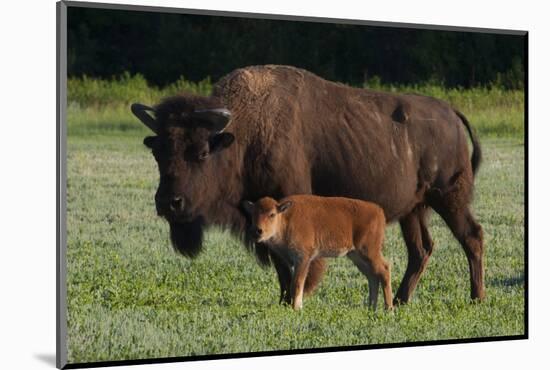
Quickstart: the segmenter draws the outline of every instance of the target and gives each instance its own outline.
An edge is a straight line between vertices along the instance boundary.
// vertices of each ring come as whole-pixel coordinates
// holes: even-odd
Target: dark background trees
[[[433,82],[449,87],[468,87],[493,84],[506,88],[522,88],[524,77],[524,36],[481,33],[423,30],[396,28],[213,16],[187,15],[79,8],[69,8],[68,19],[68,76],[114,77],[126,72],[133,74],[140,73],[152,84],[162,86],[182,76],[191,81],[198,81],[210,76],[213,81],[236,68],[258,64],[287,64],[307,69],[325,78],[358,85],[376,76],[384,83],[401,84],[413,84]]]

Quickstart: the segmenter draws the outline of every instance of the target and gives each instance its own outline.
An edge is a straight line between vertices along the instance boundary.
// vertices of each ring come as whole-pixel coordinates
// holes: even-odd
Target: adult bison
[[[356,198],[375,202],[383,208],[388,222],[399,221],[408,251],[408,266],[395,298],[396,303],[408,302],[433,251],[433,243],[427,227],[428,212],[433,209],[441,216],[465,250],[470,269],[471,297],[478,300],[484,298],[483,242],[482,229],[471,214],[469,207],[473,192],[474,174],[482,160],[480,146],[465,117],[446,103],[433,98],[415,95],[398,95],[355,88],[327,81],[307,71],[287,66],[254,66],[236,70],[220,80],[209,97],[182,95],[167,98],[153,108],[138,104],[132,106],[133,113],[157,135],[144,138],[144,144],[151,149],[159,167],[160,181],[155,197],[157,212],[169,222],[172,245],[185,256],[193,257],[200,251],[204,226],[213,224],[227,226],[241,235],[247,223],[240,206],[243,199],[254,200],[267,195],[277,199],[292,194],[313,194]],[[282,300],[288,302],[291,273],[283,262],[262,245],[256,245],[255,250],[261,264],[273,263],[279,279]],[[304,292],[313,291],[325,269],[325,260],[312,261]],[[473,145],[471,160],[463,127],[467,129]]]

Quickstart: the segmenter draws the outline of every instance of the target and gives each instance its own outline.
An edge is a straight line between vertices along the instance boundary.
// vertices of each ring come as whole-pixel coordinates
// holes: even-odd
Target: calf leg
[[[274,253],[271,253],[271,258],[275,267],[280,287],[280,295],[279,304],[285,303],[290,305],[292,298],[290,291],[290,289],[292,278],[292,272],[289,267],[287,262]],[[310,263],[306,279],[304,285],[304,294],[307,295],[311,294],[317,286],[323,275],[326,268],[326,263],[325,259],[317,258]]]
[[[380,280],[377,278],[369,264],[356,252],[351,252],[347,255],[368,280],[368,287],[369,291],[368,304],[371,309],[376,310],[379,287]]]
[[[392,309],[392,296],[391,281],[390,264],[385,259],[382,254],[383,244],[385,233],[385,222],[384,218],[380,218],[377,227],[376,225],[368,230],[362,241],[359,245],[358,252],[373,272],[376,277],[382,284],[384,296],[384,302],[386,310]]]
[[[374,310],[376,310],[378,298],[378,294],[380,285],[380,280],[375,274],[371,266],[367,263],[363,263],[368,274],[367,276],[369,287],[369,299],[368,303],[370,307]]]
[[[413,293],[433,251],[433,242],[428,231],[426,223],[428,209],[424,207],[417,207],[415,210],[400,220],[400,224],[403,236],[407,247],[408,255],[408,262],[405,274],[396,295],[393,303],[397,304],[409,302]]]
[[[391,281],[390,266],[383,256],[382,251],[384,236],[385,223],[382,219],[379,227],[368,229],[367,232],[356,241],[356,254],[360,259],[358,266],[364,263],[364,267],[360,270],[366,274],[370,285],[370,279],[377,281],[373,285],[376,290],[370,290],[374,296],[369,296],[370,303],[376,307],[376,299],[378,292],[378,285],[381,281],[383,289],[385,308],[392,309],[392,298]],[[370,299],[371,297],[375,300]]]
[[[375,254],[377,255],[372,256],[370,255],[366,257],[362,254],[361,256],[374,276],[377,282],[381,282],[384,296],[384,305],[386,310],[392,309],[392,297],[391,282],[390,265],[383,257],[380,253]],[[376,305],[376,298],[374,302],[374,305]],[[375,294],[377,295],[377,290]],[[378,284],[375,285],[378,287]]]
[[[304,286],[305,282],[308,272],[310,264],[310,258],[306,257],[302,257],[296,264],[294,269],[293,280],[291,288],[291,292],[293,299],[292,305],[294,310],[300,310],[303,305],[303,298]]]
[[[392,299],[391,280],[390,267],[389,263],[385,260],[381,254],[379,254],[373,258],[368,256],[367,262],[372,270],[377,279],[382,283],[384,297],[385,310],[392,309]]]
[[[322,258],[315,258],[310,264],[307,276],[304,287],[304,294],[307,295],[311,294],[315,289],[319,283],[326,269],[326,260]]]

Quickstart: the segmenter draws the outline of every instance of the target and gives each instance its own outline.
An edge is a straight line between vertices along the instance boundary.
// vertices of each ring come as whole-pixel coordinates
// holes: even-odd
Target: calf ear
[[[241,205],[243,209],[248,215],[252,215],[254,207],[254,203],[253,203],[249,201],[243,201],[241,204]]]
[[[209,140],[209,145],[210,153],[214,153],[215,152],[220,151],[228,147],[234,142],[235,138],[233,134],[229,133],[220,133],[212,136]]]
[[[293,202],[291,201],[287,201],[277,205],[277,209],[278,213],[280,213],[285,212],[288,208],[292,206]]]

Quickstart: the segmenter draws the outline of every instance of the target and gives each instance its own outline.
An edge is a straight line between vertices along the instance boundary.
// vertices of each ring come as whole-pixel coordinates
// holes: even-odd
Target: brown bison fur
[[[296,195],[283,198],[279,202],[269,197],[262,198],[255,203],[245,202],[247,212],[251,215],[251,221],[256,240],[267,244],[272,252],[280,256],[292,272],[291,295],[293,309],[298,310],[302,308],[304,284],[311,262],[319,258],[346,256],[352,260],[363,274],[367,277],[369,286],[369,305],[374,309],[376,308],[379,286],[382,282],[386,310],[392,308],[392,300],[390,266],[382,255],[382,251],[386,222],[383,210],[373,203],[341,197],[322,197],[311,195]]]
[[[468,209],[473,194],[474,174],[482,158],[480,146],[466,118],[443,101],[419,95],[400,95],[355,88],[325,80],[304,70],[285,66],[254,66],[233,71],[215,85],[211,97],[183,95],[167,98],[154,108],[153,118],[148,119],[136,104],[131,109],[157,135],[145,138],[144,143],[151,148],[159,166],[160,182],[155,198],[158,212],[170,223],[172,241],[176,249],[188,256],[195,256],[201,247],[204,226],[216,224],[227,226],[239,234],[246,230],[247,220],[239,206],[244,199],[256,200],[267,195],[276,199],[295,194],[314,194],[326,196],[341,196],[371,201],[381,206],[388,222],[399,221],[409,256],[406,272],[395,298],[395,302],[408,302],[433,250],[433,243],[428,231],[428,216],[432,208],[440,214],[464,249],[469,262],[472,299],[484,297],[482,230]],[[260,262],[265,265],[273,262],[279,281],[283,300],[289,302],[290,272],[282,260],[261,243],[255,243],[254,248]],[[325,267],[324,259],[318,258],[311,264],[305,290],[310,292],[320,280]],[[473,152],[470,160],[464,126],[472,142]]]

